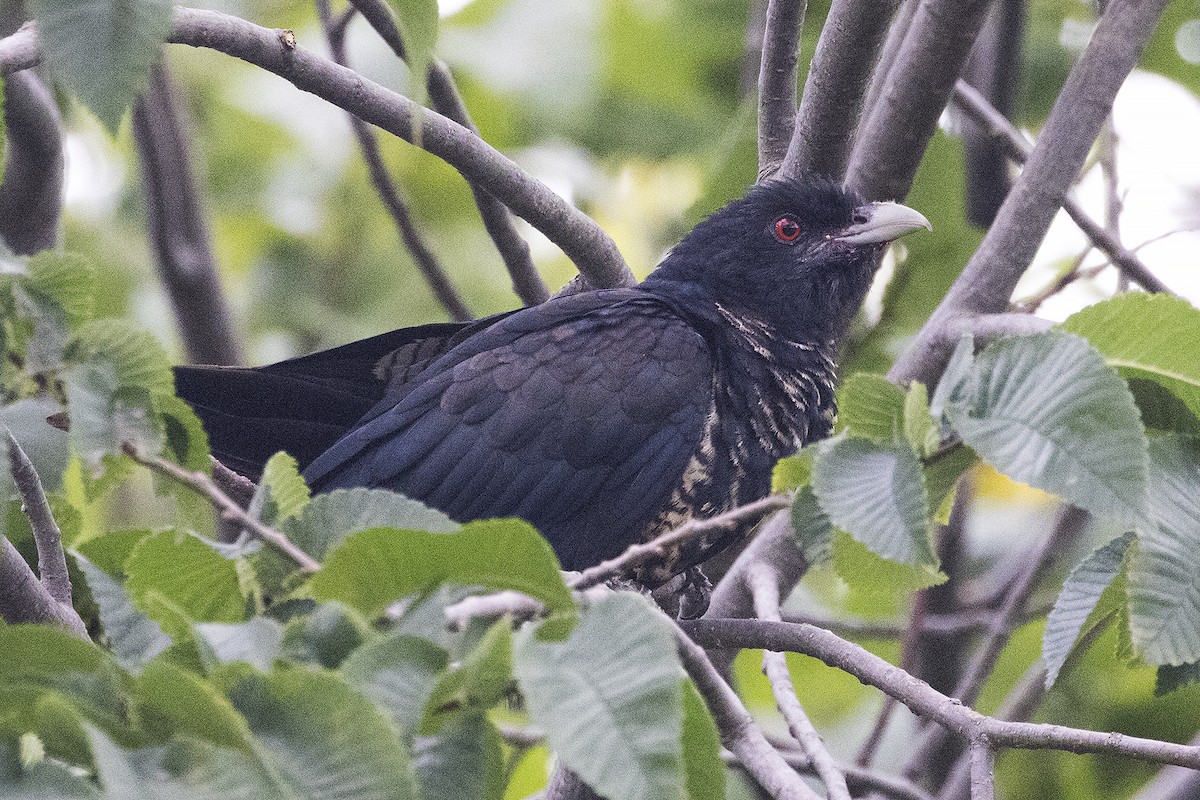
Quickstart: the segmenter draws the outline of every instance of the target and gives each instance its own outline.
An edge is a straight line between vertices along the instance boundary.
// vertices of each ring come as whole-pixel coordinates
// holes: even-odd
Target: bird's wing
[[[351,486],[383,486],[422,500],[460,520],[516,515],[530,522],[547,537],[567,568],[591,563],[619,552],[642,534],[646,526],[666,505],[699,443],[712,399],[712,366],[702,335],[660,303],[638,295],[589,293],[594,296],[526,310],[471,338],[428,368],[396,403],[347,435],[311,465],[305,476],[319,490]]]

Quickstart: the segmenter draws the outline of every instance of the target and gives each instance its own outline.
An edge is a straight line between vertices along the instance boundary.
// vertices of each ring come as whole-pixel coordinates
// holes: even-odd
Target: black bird
[[[895,203],[867,203],[830,182],[778,180],[762,184],[696,226],[645,281],[635,287],[584,292],[474,323],[421,326],[258,369],[177,367],[178,391],[201,415],[218,458],[253,477],[270,454],[281,448],[296,456],[315,491],[361,486],[389,488],[425,502],[460,521],[513,515],[529,521],[547,538],[566,569],[583,569],[694,517],[707,517],[767,495],[774,462],[832,431],[836,344],[860,306],[887,242],[928,224],[923,215]],[[645,586],[657,586],[737,539],[736,530],[696,541],[640,568],[634,577]]]

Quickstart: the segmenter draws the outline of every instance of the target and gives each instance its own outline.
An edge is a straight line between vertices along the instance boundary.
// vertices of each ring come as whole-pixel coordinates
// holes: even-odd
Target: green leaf
[[[639,596],[618,592],[589,607],[565,643],[540,641],[535,625],[526,625],[517,637],[513,664],[533,722],[544,729],[551,745],[563,762],[600,794],[625,800],[651,800],[680,796],[684,789],[681,739],[683,708],[680,669],[670,626]]]
[[[902,598],[915,591],[944,583],[947,578],[934,564],[909,564],[886,559],[878,555],[846,531],[834,530],[831,549],[835,572],[868,606],[875,604],[880,600],[893,601]]]
[[[352,489],[340,489],[318,495],[305,505],[299,516],[288,519],[282,524],[282,529],[294,543],[314,558],[322,560],[330,548],[344,540],[350,534],[380,527],[387,527],[445,533],[457,531],[460,526],[442,513],[419,502],[393,492],[377,489],[356,488]]]
[[[779,493],[796,490],[809,484],[811,480],[812,465],[815,448],[806,447],[794,456],[784,457],[777,462],[772,473],[772,492]]]
[[[476,712],[455,717],[450,723],[436,734],[417,738],[413,746],[413,758],[422,800],[499,800],[504,794],[504,761],[500,735],[484,713]]]
[[[0,661],[0,678],[13,679],[18,677],[49,678],[69,673],[91,673],[98,669],[103,662],[104,656],[101,650],[91,643],[51,626],[31,625],[0,625],[0,653],[4,654]]]
[[[1052,686],[1079,636],[1105,593],[1121,571],[1126,553],[1134,539],[1134,533],[1127,533],[1096,549],[1074,568],[1068,577],[1048,617],[1043,636],[1043,659],[1046,669],[1046,687]]]
[[[70,328],[89,321],[93,315],[96,277],[94,268],[84,257],[73,253],[61,253],[51,249],[36,254],[30,258],[28,265],[28,278],[26,285],[29,290],[53,303],[62,310]]]
[[[575,605],[563,580],[557,561],[548,543],[529,524],[519,520],[485,520],[466,523],[457,533],[440,533],[379,527],[350,536],[329,554],[321,571],[312,576],[311,587],[318,600],[339,599],[370,617],[378,616],[389,604],[404,596],[443,584],[466,586],[477,585],[496,590],[512,589],[541,600],[551,610],[569,610]]]
[[[313,662],[330,669],[336,668],[352,653],[364,643],[371,634],[368,622],[355,611],[339,603],[322,603],[311,613],[294,620],[289,624],[284,641],[284,650],[288,657],[297,660]]]
[[[175,606],[192,620],[215,622],[237,622],[245,619],[245,600],[240,590],[235,562],[228,560],[196,536],[172,531],[166,531],[150,536],[138,543],[124,564],[128,578],[124,586],[137,604],[170,630],[169,621],[156,613],[157,609],[146,601],[146,596],[152,592]]]
[[[296,668],[276,672],[268,676],[248,675],[229,692],[234,707],[245,717],[253,733],[255,748],[269,770],[285,789],[288,797],[318,797],[324,800],[406,800],[418,797],[409,754],[395,726],[365,697],[331,673]]]
[[[163,419],[165,436],[165,457],[193,472],[211,473],[210,452],[207,435],[199,418],[187,403],[172,394],[155,394],[154,399],[154,410]],[[180,486],[175,482],[171,482],[171,486]]]
[[[283,451],[275,454],[267,461],[249,510],[268,525],[277,525],[300,514],[311,500],[311,491],[300,475],[296,459]]]
[[[1130,619],[1134,645],[1145,660],[1154,665],[1178,666],[1200,660],[1200,572],[1196,568],[1200,561],[1200,461],[1200,441],[1170,434],[1152,440],[1150,447],[1150,523],[1138,528],[1137,546],[1129,568]]]
[[[405,56],[410,72],[410,83],[409,92],[419,103],[425,97],[425,76],[432,58],[432,52],[438,36],[439,10],[436,0],[388,0],[388,5],[394,13],[405,49]]]
[[[923,458],[936,451],[940,442],[939,430],[930,410],[927,390],[923,383],[913,382],[905,396],[903,410],[903,433],[914,452]]]
[[[1159,666],[1156,672],[1155,694],[1160,696],[1192,684],[1200,683],[1200,661],[1177,666]]]
[[[791,507],[791,521],[796,544],[806,561],[811,565],[826,563],[832,558],[832,525],[817,501],[811,487],[805,486],[797,492]]]
[[[156,656],[170,646],[171,640],[163,631],[159,624],[135,606],[126,590],[120,583],[82,555],[76,554],[75,559],[84,575],[93,598],[97,605],[106,643],[117,662],[127,669],[134,670],[147,664]]]
[[[101,362],[111,365],[118,385],[122,387],[140,387],[152,394],[173,394],[174,384],[170,358],[161,343],[150,333],[122,320],[108,318],[95,321],[84,326],[77,331],[68,347],[67,357],[70,361],[81,364]]]
[[[840,430],[849,430],[851,436],[870,440],[877,443],[889,443],[901,436],[904,428],[905,404],[904,392],[884,376],[866,373],[855,373],[845,380],[838,391],[838,426]]]
[[[138,542],[152,535],[152,531],[148,529],[114,530],[77,544],[75,549],[94,565],[109,575],[121,579],[125,577],[124,562]]]
[[[958,445],[925,460],[924,469],[925,480],[930,504],[930,513],[938,524],[947,524],[956,486],[961,476],[978,463],[979,458],[970,448],[963,445]]]
[[[196,641],[206,668],[211,669],[220,664],[239,662],[247,663],[266,673],[281,653],[284,634],[283,626],[274,620],[263,617],[255,617],[244,623],[199,623],[194,626]]]
[[[488,709],[507,695],[512,679],[512,637],[511,620],[502,618],[490,626],[485,634],[456,669],[452,670],[440,679],[429,701],[429,723],[433,728],[440,724],[442,715],[462,710],[479,711]]]
[[[441,674],[447,668],[448,656],[444,649],[424,639],[415,636],[402,635],[385,637],[360,647],[343,662],[341,672],[345,680],[360,691],[391,716],[398,728],[411,737],[417,734],[425,714],[425,709]]]
[[[158,58],[171,26],[172,4],[169,0],[32,0],[31,9],[39,24],[39,39],[45,60],[53,75],[99,118],[109,131],[115,134],[126,109],[145,88],[150,67]]]
[[[683,718],[682,751],[685,773],[685,787],[689,800],[725,800],[725,770],[720,756],[721,748],[720,735],[709,711],[691,680],[685,679],[683,683]]]
[[[101,800],[100,790],[85,779],[72,772],[66,765],[50,760],[42,760],[23,765],[17,744],[0,740],[0,794],[8,800]]]
[[[185,733],[222,747],[251,752],[251,733],[244,719],[234,709],[227,698],[209,682],[189,671],[160,659],[149,664],[138,679],[137,696],[140,713],[151,727],[162,725],[172,733]]]
[[[1169,390],[1183,402],[1194,416],[1200,416],[1200,360],[1196,353],[1196,342],[1200,340],[1200,311],[1184,299],[1165,294],[1149,294],[1129,292],[1089,307],[1069,317],[1062,325],[1063,329],[1084,336],[1124,378],[1151,380]]]
[[[936,394],[952,427],[982,458],[1012,478],[1060,496],[1096,514],[1132,524],[1144,518],[1146,508],[1147,444],[1137,409],[1127,386],[1083,338],[1057,331],[1003,339],[990,345],[948,386],[945,375]]]
[[[912,565],[936,565],[937,561],[932,548],[927,510],[928,503],[921,464],[906,444],[877,444],[863,439],[841,438],[822,442],[815,465],[812,488],[822,509],[836,526],[848,532],[872,551],[884,558]]]

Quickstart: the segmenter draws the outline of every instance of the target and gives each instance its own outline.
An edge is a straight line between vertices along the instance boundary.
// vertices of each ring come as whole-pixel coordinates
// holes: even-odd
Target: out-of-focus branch
[[[313,94],[409,142],[419,141],[422,148],[446,161],[545,234],[574,262],[591,286],[601,288],[632,285],[636,280],[612,240],[590,219],[470,131],[451,120],[295,44],[289,32],[268,29],[227,14],[200,9],[176,8],[168,42],[213,49],[277,74],[300,89]],[[5,75],[38,63],[34,25],[0,41],[0,72]],[[420,137],[414,135],[413,124],[418,119],[421,125]]]
[[[1062,207],[1097,248],[1106,253],[1119,270],[1150,292],[1165,292],[1169,290],[1131,250],[1127,248],[1108,230],[1084,211],[1081,205],[1070,196],[1063,196]],[[1004,146],[1007,157],[1019,164],[1025,164],[1034,147],[1015,126],[986,100],[974,87],[961,81],[955,86],[954,101],[957,106],[982,126]]]
[[[707,647],[768,649],[809,655],[895,697],[920,716],[925,717],[968,739],[984,734],[994,747],[1061,750],[1076,753],[1114,753],[1153,762],[1200,768],[1200,747],[1053,725],[1004,721],[986,716],[914,679],[910,674],[859,646],[816,627],[800,624],[754,620],[705,619],[679,622],[680,627],[696,642]]]
[[[1164,767],[1132,800],[1193,800],[1200,795],[1200,771],[1173,766]],[[1194,746],[1200,747],[1200,733],[1189,742]]]
[[[151,69],[147,91],[134,105],[132,121],[146,199],[147,221],[154,248],[159,276],[170,298],[187,358],[193,363],[240,365],[243,359],[213,254],[206,216],[190,167],[189,144],[165,65],[159,64]]]
[[[871,199],[903,199],[908,192],[927,145],[986,16],[989,0],[924,0],[918,7],[874,107],[870,109],[852,153],[845,181]]]
[[[758,784],[775,800],[820,800],[819,796],[802,781],[767,740],[736,693],[721,676],[702,648],[671,619],[675,630],[677,647],[682,663],[711,712],[723,745],[735,755]]]
[[[61,122],[57,107],[50,93],[32,71],[11,74],[5,81],[3,94],[6,135],[5,156],[1,165],[3,181],[0,185],[0,237],[11,251],[18,254],[31,254],[53,247],[57,242],[62,200],[64,161]],[[16,40],[18,44],[27,37],[24,29],[0,43]]]
[[[399,233],[401,239],[438,302],[454,321],[470,321],[473,316],[422,235],[385,166],[375,134],[367,124],[352,114],[347,114],[350,124],[368,169],[370,180]],[[328,0],[320,0],[317,5],[333,62],[348,67],[345,45],[345,26],[336,24],[331,15]]]
[[[893,17],[870,79],[863,104],[861,124],[876,108],[883,89],[887,85],[891,70],[895,65],[897,56],[903,44],[914,17],[919,0],[901,0],[899,7]]]
[[[511,216],[502,202],[472,181],[470,183],[481,218],[499,253],[512,279],[514,291],[525,305],[533,305],[549,299],[549,292],[532,261],[528,244],[516,229]],[[477,130],[459,94],[449,69],[441,62],[435,61],[430,65],[426,83],[433,109],[478,135]],[[407,60],[406,52],[391,10],[382,0],[350,0],[352,4],[400,59]]]
[[[770,683],[775,700],[792,736],[811,762],[815,771],[825,785],[830,800],[850,800],[846,778],[828,751],[797,697],[784,653],[763,650],[763,671]],[[772,567],[766,563],[757,565],[748,578],[757,616],[761,619],[780,621],[780,594],[777,577]]]
[[[1082,57],[1072,70],[1029,160],[981,245],[914,342],[893,367],[888,377],[898,382],[917,380],[934,387],[953,347],[940,336],[952,318],[1003,311],[1007,308],[1014,286],[1029,265],[1054,216],[1076,178],[1119,89],[1153,33],[1168,0],[1111,0],[1100,20]]]
[[[873,69],[899,0],[834,0],[815,50],[806,80],[793,134],[781,170],[784,175],[793,176],[814,172],[839,180],[844,173]]]
[[[770,0],[766,13],[760,65],[758,93],[758,172],[760,180],[771,176],[778,170],[786,155],[793,135],[797,105],[797,65],[799,41],[804,22],[807,0]]]

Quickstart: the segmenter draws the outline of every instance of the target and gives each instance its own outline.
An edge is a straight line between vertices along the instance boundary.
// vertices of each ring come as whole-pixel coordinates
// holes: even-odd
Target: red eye
[[[777,220],[774,225],[774,234],[777,239],[784,243],[790,243],[798,239],[801,233],[800,225],[791,217],[786,216]]]

